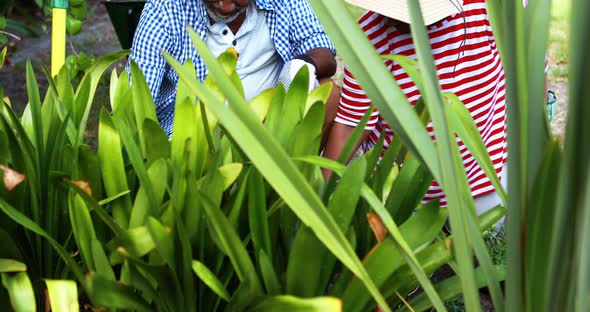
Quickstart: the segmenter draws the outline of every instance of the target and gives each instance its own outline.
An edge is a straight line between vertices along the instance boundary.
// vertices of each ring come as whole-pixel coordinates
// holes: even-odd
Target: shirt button
[[[233,40],[232,45],[235,46],[237,45],[237,40]]]
[[[228,31],[227,29],[224,29],[222,33],[224,34],[222,35],[227,35]]]

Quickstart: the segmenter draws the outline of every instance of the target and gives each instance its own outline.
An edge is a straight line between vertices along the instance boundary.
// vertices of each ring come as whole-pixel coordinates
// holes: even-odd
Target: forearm
[[[355,128],[356,127],[349,126],[336,122],[334,122],[330,130],[323,156],[329,159],[338,160],[343,149],[350,137]],[[362,142],[366,139],[370,132],[369,130],[364,130],[361,136],[351,152],[347,156],[346,161],[348,162],[352,157],[354,153],[360,146]]]
[[[337,67],[337,63],[334,55],[330,49],[326,48],[316,48],[304,53],[312,59],[317,67],[316,70],[316,75],[318,79],[330,77],[334,75],[336,71]]]

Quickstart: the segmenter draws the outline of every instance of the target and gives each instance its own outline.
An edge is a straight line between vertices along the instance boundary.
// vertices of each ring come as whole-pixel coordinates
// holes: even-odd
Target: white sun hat
[[[425,24],[426,25],[431,25],[455,13],[460,13],[460,9],[462,6],[462,0],[345,0],[346,2],[408,24],[410,24],[410,16],[408,6],[408,1],[418,1],[421,9]]]

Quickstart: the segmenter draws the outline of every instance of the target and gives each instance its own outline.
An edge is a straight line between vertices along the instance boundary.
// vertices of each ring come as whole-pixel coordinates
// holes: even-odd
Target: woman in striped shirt
[[[504,187],[507,179],[505,165],[507,157],[505,87],[504,71],[488,19],[485,0],[420,0],[422,12],[425,21],[440,84],[442,91],[456,94],[472,114],[496,171]],[[348,0],[349,2],[370,10],[359,19],[360,26],[380,55],[399,54],[416,59],[416,54],[409,28],[409,18],[405,0],[390,0],[384,5],[382,1]],[[346,68],[337,116],[330,132],[324,155],[329,158],[336,160],[355,126],[356,127],[371,104],[371,101],[359,85],[350,71]],[[501,203],[490,181],[461,140],[457,139],[471,190],[479,214]],[[394,133],[376,109],[372,113],[359,144],[366,150],[374,146],[382,132],[385,134],[384,149],[391,143]],[[389,60],[384,62],[413,106],[421,96],[416,86],[399,64]],[[424,198],[425,202],[438,198],[445,207],[446,201],[442,188],[434,181]],[[431,122],[427,127],[428,132],[434,136]]]

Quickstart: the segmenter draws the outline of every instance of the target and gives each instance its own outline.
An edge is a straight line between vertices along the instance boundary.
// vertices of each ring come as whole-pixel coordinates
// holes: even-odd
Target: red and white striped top
[[[485,0],[463,0],[464,17],[458,13],[427,27],[440,85],[443,92],[450,92],[456,94],[470,111],[474,119],[489,153],[496,171],[499,175],[507,158],[505,88],[504,72],[488,18],[486,10]],[[373,12],[367,12],[358,22],[380,55],[401,54],[416,59],[416,55],[410,34],[401,32],[388,22],[388,18]],[[371,103],[349,70],[345,69],[341,98],[336,121],[346,125],[357,126]],[[473,197],[484,195],[494,191],[492,184],[461,140],[457,139]],[[379,112],[375,109],[366,127],[371,133],[362,146],[366,150],[376,144],[381,132],[385,131],[384,150],[390,145],[394,134],[387,122],[380,117]],[[398,63],[389,60],[384,62],[413,106],[420,97],[419,90]],[[437,183],[433,182],[423,201],[440,198],[442,205],[446,205],[446,199],[442,190]],[[431,122],[426,128],[432,138],[434,134]]]

